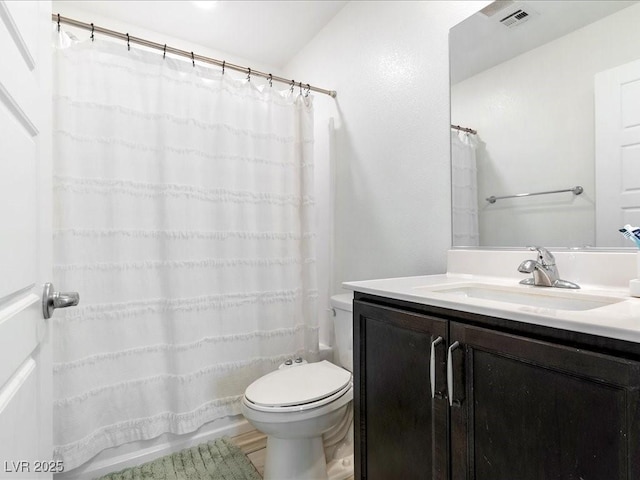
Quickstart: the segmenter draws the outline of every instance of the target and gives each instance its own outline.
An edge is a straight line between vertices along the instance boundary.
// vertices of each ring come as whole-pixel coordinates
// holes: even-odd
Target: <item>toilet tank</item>
[[[335,343],[334,350],[334,362],[346,369],[353,372],[353,323],[352,319],[353,303],[353,293],[333,295],[330,300],[334,316],[333,318],[334,324]]]

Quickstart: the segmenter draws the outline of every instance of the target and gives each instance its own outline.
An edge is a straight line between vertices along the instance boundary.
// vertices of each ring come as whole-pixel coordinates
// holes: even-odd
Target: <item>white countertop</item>
[[[520,285],[518,279],[455,273],[396,278],[342,283],[345,289],[401,300],[512,320],[640,343],[640,298],[630,297],[627,289],[618,286],[613,288],[584,285],[578,290],[539,287]],[[504,301],[465,297],[434,291],[443,287],[463,286],[469,284],[486,286],[496,288],[506,287],[511,291],[541,295],[580,299],[599,297],[620,302],[587,310],[576,311],[523,305]]]

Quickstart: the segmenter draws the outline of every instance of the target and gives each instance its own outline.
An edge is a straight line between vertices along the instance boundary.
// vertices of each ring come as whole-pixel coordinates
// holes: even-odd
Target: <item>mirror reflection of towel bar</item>
[[[571,192],[575,195],[580,195],[583,191],[583,186],[578,186],[568,189],[557,190],[540,192],[530,193],[525,193],[512,195],[502,196],[491,196],[485,199],[491,204],[495,203],[497,200],[511,198],[532,196],[537,195],[554,194],[556,193]]]

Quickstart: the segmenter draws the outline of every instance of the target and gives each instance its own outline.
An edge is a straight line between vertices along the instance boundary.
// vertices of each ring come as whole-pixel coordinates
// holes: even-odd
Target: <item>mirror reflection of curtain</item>
[[[479,246],[478,216],[476,150],[478,142],[474,135],[456,130],[451,130],[452,165],[452,200],[453,246]]]

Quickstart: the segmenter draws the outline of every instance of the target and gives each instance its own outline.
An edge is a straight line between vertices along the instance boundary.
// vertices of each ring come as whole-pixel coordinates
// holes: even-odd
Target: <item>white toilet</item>
[[[352,351],[352,293],[332,297],[331,302],[335,312],[334,322],[336,343],[335,359],[343,368],[326,361],[311,363],[294,363],[283,367],[256,380],[246,389],[242,404],[242,413],[253,426],[267,435],[267,441],[264,480],[320,480],[328,478],[322,435],[346,420],[345,416],[353,414],[349,404],[353,400],[352,371],[353,362]]]

